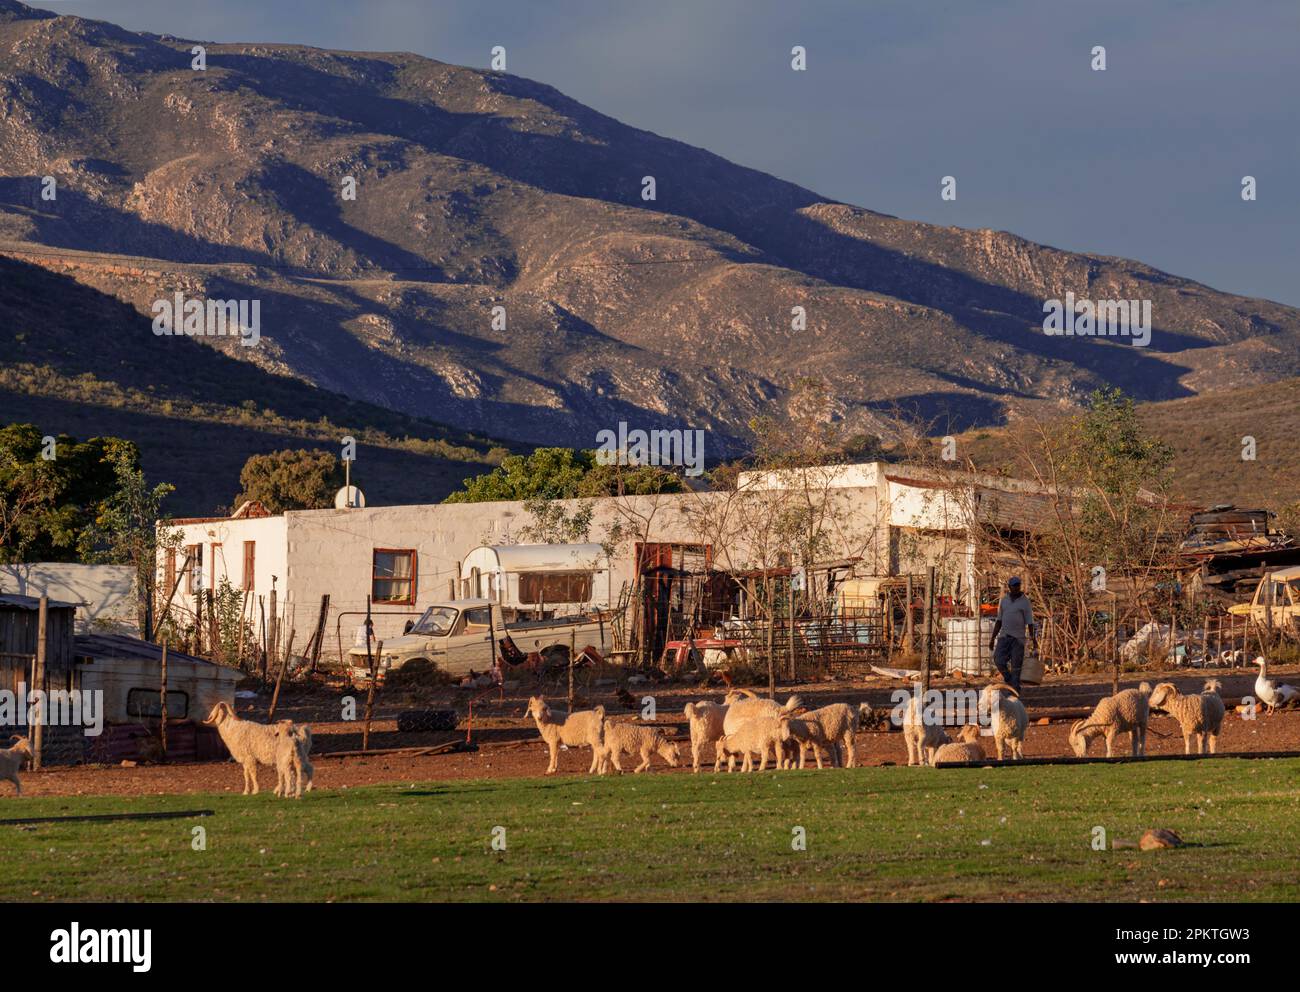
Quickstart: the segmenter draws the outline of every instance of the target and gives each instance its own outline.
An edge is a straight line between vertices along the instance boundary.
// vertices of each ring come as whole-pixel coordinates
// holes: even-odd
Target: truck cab
[[[1300,565],[1273,571],[1264,575],[1257,587],[1250,603],[1235,605],[1229,608],[1229,613],[1238,616],[1248,616],[1255,625],[1285,630],[1300,623]]]
[[[381,674],[413,664],[429,665],[458,680],[471,672],[486,673],[495,668],[502,642],[517,661],[530,654],[562,663],[581,654],[600,657],[610,649],[612,637],[611,616],[603,611],[522,620],[518,609],[483,598],[467,598],[434,603],[401,636],[384,639],[376,670]],[[349,649],[348,669],[354,680],[369,677],[365,644]],[[371,641],[371,652],[378,650],[377,642]]]
[[[505,636],[505,618],[503,608],[487,599],[463,599],[432,604],[400,637],[384,639],[377,667],[380,672],[388,672],[414,662],[424,662],[451,676],[464,677],[472,670],[480,673],[490,671],[494,665],[496,654],[495,640]],[[354,677],[368,677],[366,647],[355,646],[349,650],[349,666]],[[371,652],[378,650],[378,642],[372,642]]]

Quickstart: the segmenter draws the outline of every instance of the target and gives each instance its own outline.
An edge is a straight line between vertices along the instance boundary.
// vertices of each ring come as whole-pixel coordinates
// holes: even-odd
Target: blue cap
[[[1020,578],[1016,576],[1013,576],[1008,579],[1007,584],[1010,586],[1020,586],[1021,582]]]

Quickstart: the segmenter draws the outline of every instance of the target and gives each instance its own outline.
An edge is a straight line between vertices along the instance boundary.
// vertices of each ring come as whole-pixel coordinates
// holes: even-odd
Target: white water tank
[[[994,671],[992,652],[988,646],[995,624],[994,617],[981,618],[951,618],[946,621],[946,632],[945,671],[977,676],[989,674]]]

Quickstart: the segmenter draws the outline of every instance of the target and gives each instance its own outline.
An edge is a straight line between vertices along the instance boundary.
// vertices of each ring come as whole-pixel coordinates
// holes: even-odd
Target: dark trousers
[[[1020,691],[1020,680],[1024,657],[1025,646],[1024,642],[1008,634],[1001,634],[997,640],[994,651],[993,660],[996,667],[1007,683],[1018,692]]]

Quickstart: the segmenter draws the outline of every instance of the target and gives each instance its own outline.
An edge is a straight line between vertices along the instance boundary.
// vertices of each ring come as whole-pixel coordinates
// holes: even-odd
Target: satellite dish
[[[335,509],[362,508],[366,505],[364,495],[358,487],[349,485],[342,488],[337,492],[334,501]]]

